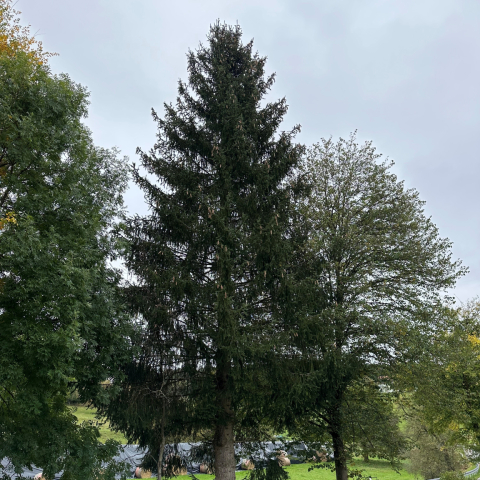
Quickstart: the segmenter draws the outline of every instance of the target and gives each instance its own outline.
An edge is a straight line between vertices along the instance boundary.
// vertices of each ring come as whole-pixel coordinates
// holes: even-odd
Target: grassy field
[[[349,465],[350,470],[363,470],[362,475],[366,477],[372,477],[372,480],[376,479],[381,480],[415,480],[415,476],[403,469],[398,472],[394,471],[387,461],[371,459],[367,464],[361,460],[356,460]],[[312,471],[308,472],[309,464],[297,464],[286,468],[290,475],[291,480],[335,480],[335,473],[327,469],[316,469]]]
[[[373,459],[366,463],[361,460],[356,460],[349,465],[350,469],[354,469],[363,470],[362,475],[368,477],[372,477],[372,480],[416,480],[416,476],[403,469],[397,473],[390,467],[389,463],[383,460],[377,460]],[[108,422],[100,422],[95,417],[96,409],[83,406],[77,406],[72,408],[79,422],[90,421],[97,423],[101,436],[99,440],[103,442],[107,439],[111,438],[123,444],[128,443],[122,434],[114,432],[109,428]],[[315,469],[309,472],[308,470],[311,464],[296,464],[286,468],[290,476],[290,480],[335,480],[335,474],[328,469]],[[241,480],[246,477],[247,471],[236,472],[236,480]],[[214,475],[197,475],[202,480],[213,480]],[[189,480],[190,476],[180,476],[175,479],[182,480]]]
[[[414,475],[402,469],[397,473],[390,467],[389,463],[383,460],[376,460],[374,459],[367,463],[359,460],[350,465],[350,469],[356,469],[363,470],[362,475],[365,477],[370,477],[374,480],[417,480]],[[315,469],[309,472],[308,470],[311,464],[296,464],[288,467],[285,467],[290,476],[290,480],[335,480],[335,473],[327,469]],[[195,476],[202,480],[214,480],[214,475],[206,475],[198,474]],[[236,472],[236,480],[243,480],[247,475],[247,471]],[[189,480],[190,476],[177,476],[174,480]]]
[[[99,441],[104,442],[108,439],[113,439],[123,444],[128,443],[124,436],[120,433],[115,432],[110,430],[108,422],[101,422],[97,419],[95,417],[96,410],[94,408],[90,408],[83,406],[74,406],[76,407],[71,407],[74,413],[78,420],[78,424],[84,421],[93,421],[98,427],[101,435]]]

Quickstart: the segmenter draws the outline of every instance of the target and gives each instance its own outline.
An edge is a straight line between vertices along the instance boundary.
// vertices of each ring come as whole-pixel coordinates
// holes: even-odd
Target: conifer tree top
[[[149,216],[131,219],[127,232],[132,247],[126,264],[139,282],[130,289],[131,306],[146,320],[142,362],[152,369],[153,379],[161,369],[174,377],[170,382],[182,391],[169,397],[168,430],[212,428],[216,454],[225,446],[234,466],[233,431],[240,438],[261,438],[246,434],[245,425],[262,425],[246,421],[246,416],[257,402],[264,384],[267,392],[269,375],[261,363],[273,351],[278,330],[279,292],[285,287],[286,269],[293,246],[289,231],[292,215],[291,199],[301,190],[295,171],[304,149],[293,141],[299,127],[284,133],[279,128],[287,109],[286,99],[265,103],[265,97],[274,82],[274,76],[265,74],[265,59],[253,51],[253,43],[242,44],[241,27],[217,23],[211,27],[205,44],[188,53],[188,81],[179,81],[177,102],[165,105],[164,117],[152,112],[158,126],[157,141],[149,153],[140,151],[142,164],[149,174],[147,178],[137,169],[135,179],[144,192],[150,208]],[[188,406],[182,408],[179,398]]]

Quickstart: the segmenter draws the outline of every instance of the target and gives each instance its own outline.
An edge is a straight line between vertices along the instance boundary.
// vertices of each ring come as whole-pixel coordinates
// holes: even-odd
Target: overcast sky
[[[161,113],[163,102],[175,101],[178,78],[186,79],[186,52],[205,40],[210,25],[218,19],[233,24],[238,22],[243,29],[245,43],[252,38],[259,53],[268,57],[267,72],[277,72],[277,80],[272,93],[274,97],[286,97],[290,107],[284,125],[285,130],[298,123],[303,127],[297,140],[308,145],[324,137],[348,136],[356,128],[360,140],[372,140],[377,150],[395,161],[395,173],[410,187],[415,187],[426,202],[426,211],[439,228],[441,235],[454,242],[453,255],[470,268],[470,273],[459,282],[455,294],[461,302],[480,294],[480,177],[480,0],[474,0],[231,0],[18,0],[16,8],[22,11],[22,22],[30,25],[47,50],[59,53],[51,62],[54,73],[65,72],[91,91],[90,113],[87,120],[96,144],[106,147],[116,146],[134,162],[136,146],[148,149],[154,144],[156,128],[149,113],[152,107]],[[142,213],[146,210],[141,193],[132,188],[126,196],[129,212]]]

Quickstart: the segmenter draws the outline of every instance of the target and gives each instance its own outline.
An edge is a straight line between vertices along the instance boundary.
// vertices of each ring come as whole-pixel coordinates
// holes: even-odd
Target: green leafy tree
[[[417,409],[411,410],[407,424],[407,433],[412,443],[412,448],[408,455],[410,460],[409,469],[413,472],[420,475],[426,480],[437,478],[452,477],[463,475],[460,471],[468,465],[464,450],[461,445],[454,443],[449,431],[440,432],[436,432],[427,426],[424,418],[422,409]],[[447,473],[451,475],[444,475]]]
[[[274,350],[278,319],[276,305],[284,284],[284,273],[292,243],[287,234],[292,196],[301,189],[293,174],[303,150],[292,142],[299,128],[280,133],[279,126],[288,108],[284,99],[265,104],[265,97],[274,82],[274,76],[265,77],[265,59],[252,52],[252,43],[241,44],[241,29],[216,23],[210,30],[207,45],[188,55],[188,83],[179,82],[177,103],[165,106],[165,118],[153,114],[158,124],[158,139],[150,154],[141,152],[142,166],[150,176],[135,175],[136,182],[142,188],[151,211],[148,217],[131,219],[126,232],[132,247],[126,264],[138,283],[131,287],[129,295],[133,307],[147,323],[146,330],[151,339],[156,335],[158,340],[137,362],[164,357],[165,350],[172,349],[178,354],[173,366],[182,397],[188,400],[188,410],[180,421],[193,431],[211,430],[216,478],[234,479],[235,460],[234,443],[260,425],[254,414],[256,398],[269,386],[269,378],[262,367]]]
[[[115,347],[121,347],[125,329],[119,301],[118,273],[108,265],[116,247],[109,238],[109,231],[121,205],[121,194],[126,182],[125,171],[115,152],[97,148],[92,143],[89,132],[81,122],[87,111],[87,95],[84,88],[74,83],[66,75],[52,76],[41,52],[32,53],[25,31],[16,29],[10,2],[1,2],[0,97],[0,433],[0,458],[10,458],[11,468],[1,473],[7,475],[33,464],[43,469],[47,478],[62,470],[64,477],[88,479],[103,475],[113,477],[115,467],[102,465],[118,450],[114,444],[98,445],[98,430],[90,425],[76,426],[76,418],[66,404],[69,391],[78,382],[86,400],[94,395],[106,395],[99,382],[109,377]],[[13,37],[19,31],[25,44]]]
[[[446,328],[435,332],[420,361],[403,365],[399,371],[397,380],[398,386],[407,392],[411,402],[421,409],[423,422],[434,435],[448,435],[451,444],[461,444],[478,453],[480,437],[480,379],[479,375],[480,349],[480,303],[476,299],[459,308],[444,310],[444,321]]]
[[[342,433],[347,458],[361,455],[366,463],[373,457],[389,460],[394,468],[399,468],[399,458],[404,455],[408,449],[408,440],[400,430],[400,418],[397,405],[397,395],[382,384],[370,378],[365,377],[351,383],[345,394],[340,413],[343,429]],[[324,452],[325,456],[315,454],[316,460],[321,462],[326,460],[329,453],[333,452],[332,438],[328,423],[319,417],[315,419],[310,416],[292,416],[292,420],[287,423],[291,435],[310,446],[307,452]]]
[[[399,466],[398,461],[400,457],[407,449],[406,439],[400,430],[400,419],[396,402],[398,396],[383,383],[381,379],[374,380],[370,378],[364,378],[359,381],[354,382],[347,390],[342,411],[343,422],[346,426],[345,442],[350,452],[354,455],[361,455],[366,463],[372,457],[381,458],[389,460],[395,468]]]
[[[284,369],[290,369],[292,381],[297,379],[289,390],[291,417],[302,418],[319,425],[319,436],[325,427],[332,440],[337,480],[347,480],[347,447],[348,427],[345,423],[349,389],[364,378],[387,377],[383,380],[388,383],[389,367],[414,358],[430,340],[432,334],[441,327],[441,316],[437,312],[445,289],[454,285],[456,279],[463,271],[458,262],[452,262],[450,241],[440,238],[436,227],[423,211],[423,203],[415,190],[407,190],[389,170],[392,164],[387,161],[381,162],[371,143],[358,145],[353,134],[348,140],[323,140],[311,148],[302,167],[313,186],[312,194],[298,207],[308,223],[310,238],[308,246],[300,253],[296,272],[297,284],[297,316],[289,328],[295,332]]]

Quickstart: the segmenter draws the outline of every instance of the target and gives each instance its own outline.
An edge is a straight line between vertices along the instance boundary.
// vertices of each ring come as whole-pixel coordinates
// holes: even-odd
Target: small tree
[[[397,383],[409,396],[414,403],[422,409],[422,417],[429,430],[437,435],[448,435],[451,443],[463,445],[471,451],[479,452],[480,428],[480,391],[479,387],[480,345],[480,303],[475,299],[459,308],[453,309],[445,309],[443,313],[445,328],[436,332],[424,350],[421,361],[403,365],[396,378]]]
[[[453,479],[469,463],[461,447],[451,442],[452,438],[448,432],[440,433],[432,431],[426,426],[425,421],[422,419],[421,410],[410,415],[407,424],[407,432],[410,438],[413,447],[409,453],[410,462],[409,469],[413,472],[420,475],[426,480],[437,478],[443,478],[445,473],[449,472]]]
[[[164,452],[167,442],[176,443],[184,441],[189,432],[183,420],[188,414],[184,393],[183,377],[177,370],[177,345],[159,329],[149,329],[147,325],[139,321],[137,333],[132,336],[133,343],[134,361],[125,365],[118,381],[120,390],[113,402],[97,402],[98,412],[109,418],[110,426],[123,432],[129,441],[148,451],[141,466],[148,469],[156,469],[158,480],[162,478],[165,468]],[[165,472],[171,473],[172,465]],[[176,460],[170,454],[170,460]],[[157,347],[160,343],[162,348]]]
[[[423,213],[423,203],[415,190],[407,190],[389,170],[392,162],[379,162],[380,157],[370,143],[358,145],[353,134],[348,140],[323,140],[310,149],[302,168],[313,185],[313,193],[298,207],[308,222],[311,242],[298,258],[296,319],[288,327],[294,331],[295,348],[290,348],[289,360],[284,367],[297,372],[297,382],[291,390],[293,396],[292,415],[306,418],[310,424],[326,428],[332,438],[337,480],[347,480],[347,462],[345,413],[348,390],[365,376],[372,378],[384,377],[383,382],[388,383],[389,367],[412,358],[429,342],[432,334],[441,327],[437,308],[442,300],[442,291],[454,285],[456,278],[463,273],[458,262],[451,262],[451,242],[439,237],[437,228]]]
[[[396,410],[396,401],[397,395],[381,383],[381,379],[374,380],[369,378],[364,378],[359,381],[353,382],[346,392],[342,415],[345,426],[345,440],[350,451],[355,455],[361,455],[366,463],[372,457],[382,458],[390,461],[395,468],[399,465],[398,461],[400,457],[406,450],[406,440],[399,427],[400,418]]]
[[[400,419],[396,411],[396,400],[397,396],[394,392],[387,390],[382,385],[370,378],[365,377],[351,383],[346,391],[340,414],[343,427],[342,436],[345,446],[345,453],[346,457],[357,456],[362,456],[365,462],[369,462],[370,456],[389,460],[394,468],[399,467],[399,459],[407,450],[407,440],[399,427]],[[310,447],[308,451],[315,450],[327,450],[327,453],[333,451],[332,438],[330,431],[329,424],[321,418],[316,419],[310,416],[301,416],[297,418],[293,417],[293,421],[289,422],[289,432],[301,441],[306,442]]]

